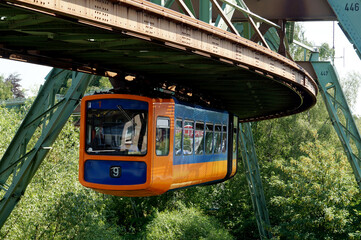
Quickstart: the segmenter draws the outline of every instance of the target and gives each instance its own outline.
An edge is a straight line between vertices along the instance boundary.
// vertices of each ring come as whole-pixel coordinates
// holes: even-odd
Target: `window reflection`
[[[86,141],[86,149],[87,153],[92,154],[130,155],[145,155],[147,152],[147,120],[148,114],[147,103],[133,100],[128,100],[124,101],[116,99],[103,100],[99,101],[94,101],[88,102],[86,125],[87,132]]]
[[[195,142],[195,153],[199,155],[203,154],[204,152],[204,123],[202,122],[198,122],[196,123],[195,136],[194,140]]]
[[[183,142],[184,140],[183,147],[183,154],[188,155],[193,154],[193,143],[194,127],[193,129],[194,122],[192,121],[184,121],[184,126],[183,130],[184,134],[183,135]]]
[[[165,156],[169,154],[169,149],[170,129],[170,119],[165,117],[158,117],[157,120],[156,139],[156,155],[161,156]]]

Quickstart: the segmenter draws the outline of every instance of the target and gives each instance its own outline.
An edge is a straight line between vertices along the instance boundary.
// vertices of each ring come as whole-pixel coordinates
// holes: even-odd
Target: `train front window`
[[[86,149],[87,153],[92,154],[123,155],[121,156],[134,155],[145,155],[147,152],[147,133],[148,103],[142,101],[123,99],[103,99],[99,100],[87,101],[86,118]]]

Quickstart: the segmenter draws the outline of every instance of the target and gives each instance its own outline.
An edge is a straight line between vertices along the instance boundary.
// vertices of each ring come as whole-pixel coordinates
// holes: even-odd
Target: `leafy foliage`
[[[162,213],[157,212],[154,219],[147,225],[146,238],[151,240],[172,239],[182,239],[186,240],[191,239],[222,239],[226,240],[233,239],[231,235],[224,229],[220,225],[214,218],[205,215],[195,208],[192,207],[188,208],[185,207],[181,204],[179,204],[179,210],[168,211],[160,212]]]
[[[29,186],[25,194],[0,232],[0,239],[198,239],[259,239],[257,227],[242,162],[238,161],[238,173],[233,179],[217,185],[197,187],[166,193],[160,196],[137,198],[107,196],[82,187],[77,180],[78,144],[79,132],[70,119]],[[312,109],[300,114],[283,118],[260,122],[253,124],[253,132],[272,228],[274,239],[361,239],[361,196],[343,149],[335,133],[321,97]],[[25,112],[0,108],[0,130],[3,136],[0,140],[0,154],[4,152]],[[343,84],[348,99],[355,99],[360,77],[351,74]],[[0,76],[0,99],[12,98],[11,86]],[[110,87],[107,78],[102,78],[91,87],[90,92]],[[333,52],[328,45],[320,48],[320,54],[323,59],[332,58]],[[301,26],[296,24],[295,39],[307,43]],[[303,51],[294,47],[291,51],[295,60],[304,60]],[[361,127],[361,119],[356,119],[357,125]]]
[[[0,77],[0,99],[2,100],[6,100],[11,99],[13,95],[11,90],[12,88],[12,84],[4,80],[4,78],[1,74]]]
[[[324,142],[317,140],[306,142],[301,144],[300,148],[303,153],[298,159],[278,159],[273,162],[274,170],[282,173],[271,176],[269,180],[272,191],[272,196],[270,200],[271,208],[274,213],[279,213],[272,215],[277,217],[280,224],[274,227],[274,231],[281,237],[296,239],[306,239],[346,238],[350,232],[349,225],[352,221],[348,207],[352,201],[356,200],[359,196],[359,192],[346,157],[341,153],[336,151],[332,145]]]
[[[346,74],[346,76],[341,79],[340,83],[342,87],[342,89],[345,95],[345,97],[351,109],[354,109],[356,103],[358,92],[360,88],[361,81],[361,77],[358,73],[354,72],[350,72]]]
[[[24,196],[12,213],[11,217],[7,221],[0,233],[0,239],[107,239],[119,239],[120,228],[106,219],[107,203],[107,199],[91,190],[83,188],[77,180],[77,174],[78,138],[79,134],[77,129],[69,122],[65,127],[54,145],[53,149],[44,161],[28,188]],[[6,128],[10,126],[9,122],[2,127]],[[6,113],[8,109],[1,109]]]

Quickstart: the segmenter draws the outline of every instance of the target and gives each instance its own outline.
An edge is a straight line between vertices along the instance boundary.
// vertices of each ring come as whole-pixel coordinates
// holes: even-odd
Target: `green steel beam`
[[[234,9],[239,11],[246,15],[246,16],[251,17],[258,20],[258,21],[266,23],[273,27],[280,28],[280,26],[271,21],[268,20],[250,11],[246,5],[243,0],[220,0],[231,7],[235,8]]]
[[[199,1],[199,20],[206,22],[206,23],[211,24],[212,22],[212,5],[210,1],[211,0],[201,0],[203,1]]]
[[[240,140],[242,153],[242,158],[245,170],[247,180],[254,210],[259,231],[261,239],[271,239],[272,235],[270,231],[270,223],[268,211],[266,204],[259,168],[257,156],[255,150],[252,132],[251,123],[239,123],[240,135]]]
[[[311,62],[317,76],[320,92],[324,100],[325,104],[333,125],[343,146],[344,149],[352,168],[358,185],[361,189],[361,137],[354,120],[341,87],[338,80],[339,78],[334,66],[329,62],[318,62],[318,53],[312,53],[311,58]]]
[[[151,0],[150,2],[157,4],[161,6],[163,6],[164,2],[165,1],[159,0]]]
[[[341,28],[349,40],[354,46],[359,57],[361,58],[361,24],[360,20],[361,6],[361,0],[344,1],[338,0],[328,0],[329,4],[335,13],[339,22]]]
[[[86,89],[90,81],[97,77],[88,74],[73,72],[67,70],[53,69],[46,78],[46,82],[39,92],[38,95],[18,130],[6,151],[0,161],[0,187],[1,191],[0,210],[0,229],[25,191],[26,188],[43,160],[50,149],[52,144],[55,140],[71,114],[78,104]],[[70,77],[73,82],[62,100],[56,102],[56,94],[67,82]],[[34,136],[35,132],[41,130],[41,135],[38,139]],[[30,142],[36,142],[34,146]]]
[[[216,0],[211,0],[212,3],[219,14],[215,25],[216,26],[222,29],[227,30],[227,28],[232,32],[237,35],[240,36],[239,32],[237,30],[231,21],[233,15],[235,10],[234,8],[224,4],[223,5],[222,7],[218,4]]]
[[[222,6],[222,10],[224,14],[229,21],[231,21],[232,18],[235,11],[235,8],[229,4],[223,3]],[[228,26],[225,20],[224,21],[220,15],[219,15],[216,20],[215,25],[216,26],[219,28],[224,29],[222,30],[227,30]],[[230,2],[236,5],[237,5],[236,0],[231,0]]]
[[[185,4],[193,15],[194,16],[196,16],[192,1],[190,0],[183,0]]]
[[[175,0],[167,0],[165,4],[164,3],[164,7],[169,8],[171,7]]]
[[[275,28],[271,28],[266,32],[265,36],[264,34],[265,39],[270,47],[273,51],[277,52],[280,44],[280,38],[278,34],[276,29]]]

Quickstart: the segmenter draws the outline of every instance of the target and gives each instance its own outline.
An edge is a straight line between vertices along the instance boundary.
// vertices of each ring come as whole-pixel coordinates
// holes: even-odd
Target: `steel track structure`
[[[338,79],[339,77],[335,68],[330,62],[325,62],[319,61],[317,53],[313,53],[310,60],[317,76],[320,91],[323,98],[333,126],[338,136],[346,154],[352,168],[357,183],[360,189],[361,187],[361,137],[345,97]]]
[[[1,191],[0,210],[0,226],[2,226],[13,209],[25,192],[26,188],[53,144],[61,130],[78,104],[89,83],[93,79],[98,76],[58,69],[53,69],[48,75],[45,83],[40,90],[37,97],[31,107],[6,151],[0,161],[0,187]],[[62,100],[56,102],[56,95],[63,86],[65,86],[70,78],[73,82]],[[40,137],[35,137],[33,133],[41,131]]]
[[[252,41],[228,31],[232,25],[232,14],[224,12],[222,6],[217,7],[220,20],[215,23],[227,29],[223,30],[204,21],[196,19],[191,10],[186,10],[191,16],[186,15],[146,1],[136,0],[102,1],[94,0],[88,1],[66,0],[33,1],[29,0],[0,0],[1,15],[0,28],[0,56],[4,58],[22,60],[66,69],[97,73],[103,75],[113,71],[119,75],[130,74],[146,80],[152,85],[179,86],[187,86],[195,92],[200,92],[218,99],[227,110],[238,115],[242,121],[253,121],[279,117],[301,112],[311,107],[316,101],[317,85],[309,74],[291,60],[257,43],[265,44],[261,30],[251,23],[251,30],[257,42]],[[250,23],[258,19],[273,28],[277,27],[258,16],[248,16]],[[236,12],[251,12],[240,5]],[[225,1],[229,5],[233,1]],[[185,3],[183,8],[188,9]],[[187,3],[192,1],[181,1]]]
[[[219,100],[227,110],[237,114],[242,122],[267,119],[285,116],[303,111],[315,104],[317,92],[317,85],[309,74],[291,60],[284,57],[287,43],[285,36],[285,26],[282,21],[279,25],[253,13],[242,0],[203,1],[177,0],[157,0],[149,1],[133,0],[102,1],[54,0],[45,1],[15,0],[0,0],[0,51],[0,57],[30,62],[84,72],[120,76],[131,75],[141,82],[151,82],[150,87],[172,88],[176,86],[186,86],[191,90],[206,93]],[[21,142],[18,133],[0,162],[0,178],[5,194],[0,203],[0,227],[25,190],[28,183],[61,129],[61,125],[52,125],[59,120],[46,121],[47,128],[56,128],[58,132],[44,133],[48,140],[46,146],[40,142],[29,152],[24,151],[27,147],[26,141],[32,134],[33,129],[19,135],[26,135],[25,142]],[[266,239],[271,237],[269,230],[269,222],[256,155],[254,149],[250,125],[246,123],[241,132],[245,168],[261,238]],[[34,121],[38,125],[47,118],[45,114],[58,115],[52,111],[57,105],[53,99],[44,109],[43,99],[35,102],[32,108],[37,109],[39,114]],[[85,75],[85,80],[74,79],[81,85],[69,103],[64,104],[68,113],[74,106],[72,101],[80,99],[91,76]],[[46,82],[55,92],[60,83],[67,80],[70,72],[62,72],[60,77],[51,76]],[[12,149],[17,149],[17,160],[8,153]],[[68,117],[64,114],[59,121],[63,123]],[[36,160],[27,160],[34,154]],[[16,173],[25,172],[25,177]],[[27,169],[33,165],[31,172]],[[242,20],[237,22],[241,14]]]

